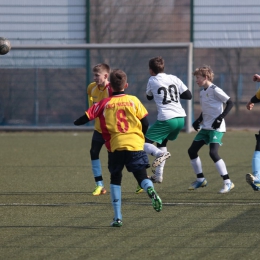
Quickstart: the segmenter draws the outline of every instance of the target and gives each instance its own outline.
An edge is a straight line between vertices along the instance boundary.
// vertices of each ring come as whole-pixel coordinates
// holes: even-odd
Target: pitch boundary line
[[[6,207],[10,206],[11,207],[15,206],[20,207],[20,206],[37,207],[41,207],[39,206],[46,207],[60,207],[81,206],[93,206],[110,205],[110,203],[102,203],[90,202],[86,202],[84,203],[41,203],[43,204],[37,203],[0,203],[0,207]],[[253,205],[259,206],[260,202],[171,202],[163,203],[163,206],[255,206]],[[151,205],[151,203],[145,203],[127,202],[123,202],[122,205]]]

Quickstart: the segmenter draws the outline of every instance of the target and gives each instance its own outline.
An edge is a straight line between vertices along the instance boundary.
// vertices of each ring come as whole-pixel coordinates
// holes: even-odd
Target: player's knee
[[[141,186],[141,182],[145,179],[147,179],[147,172],[145,167],[144,169],[134,172],[133,173],[134,176],[140,186]]]
[[[216,162],[221,159],[217,152],[213,150],[210,150],[209,153],[209,155],[214,162]]]
[[[120,173],[115,173],[111,174],[110,179],[110,184],[117,185],[121,185],[122,176],[122,172]]]
[[[94,148],[91,148],[90,151],[91,160],[94,160],[99,159],[99,150]]]
[[[195,151],[194,148],[193,150],[191,146],[188,150],[188,153],[191,160],[197,158],[198,156],[197,151]]]

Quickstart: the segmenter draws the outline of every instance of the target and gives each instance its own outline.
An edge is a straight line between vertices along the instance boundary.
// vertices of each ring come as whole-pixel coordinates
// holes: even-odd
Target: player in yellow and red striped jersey
[[[103,100],[96,104],[87,111],[86,110],[86,114],[90,120],[99,117],[100,122],[102,131],[106,146],[109,152],[113,152],[116,150],[128,150],[130,151],[143,150],[144,138],[143,132],[139,130],[142,129],[140,119],[144,118],[148,114],[147,111],[137,98],[137,97],[119,93],[119,94],[109,98]]]
[[[146,117],[148,112],[137,97],[125,94],[124,89],[128,86],[126,74],[121,70],[112,70],[110,77],[110,81],[113,92],[113,96],[105,99],[95,104],[87,110],[83,116],[74,121],[74,125],[81,125],[99,117],[103,137],[105,140],[105,144],[108,150],[108,166],[111,176],[110,186],[111,200],[114,211],[113,221],[110,226],[117,227],[122,226],[121,201],[121,189],[122,171],[125,165],[128,171],[132,172],[138,183],[147,193],[152,200],[153,207],[158,213],[162,208],[162,201],[154,189],[152,181],[148,178],[146,169],[149,165],[148,157],[143,148],[145,140],[144,135],[148,128],[149,124]]]
[[[94,66],[93,69],[94,82],[88,85],[87,91],[89,107],[98,102],[112,95],[112,90],[110,86],[109,79],[110,68],[108,64],[102,63]],[[92,171],[95,179],[96,186],[92,194],[95,196],[106,193],[106,190],[104,186],[102,174],[102,170],[100,161],[99,156],[101,149],[104,143],[104,140],[101,133],[100,123],[97,117],[95,120],[93,136],[92,137],[90,152],[91,160]]]

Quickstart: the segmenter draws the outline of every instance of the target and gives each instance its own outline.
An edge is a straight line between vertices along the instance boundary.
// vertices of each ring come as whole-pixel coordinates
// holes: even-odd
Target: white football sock
[[[228,174],[225,163],[221,158],[220,160],[215,163],[216,168],[218,172],[220,175],[221,176],[227,175]]]
[[[160,165],[156,167],[155,172],[156,175],[159,176],[163,176],[163,172],[166,161],[167,160],[163,161]],[[164,152],[163,153],[167,152],[167,147],[160,147],[158,149],[162,152],[160,153]]]
[[[220,160],[215,163],[216,168],[221,177],[222,177],[228,174],[225,163],[221,158]],[[224,183],[230,183],[231,181],[230,179],[226,179],[225,181],[224,179]]]
[[[144,146],[144,150],[146,153],[156,157],[159,157],[162,153],[163,152],[154,145],[149,143],[145,143]]]
[[[193,168],[194,172],[196,175],[203,172],[202,169],[202,164],[199,156],[196,158],[191,160],[190,162]]]

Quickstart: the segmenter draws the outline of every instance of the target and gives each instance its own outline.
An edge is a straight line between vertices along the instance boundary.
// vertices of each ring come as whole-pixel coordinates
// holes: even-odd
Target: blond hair
[[[210,67],[210,66],[205,65],[203,66],[198,68],[197,67],[193,73],[194,76],[198,75],[202,76],[206,78],[210,81],[213,81],[214,77],[214,75],[213,71]]]

